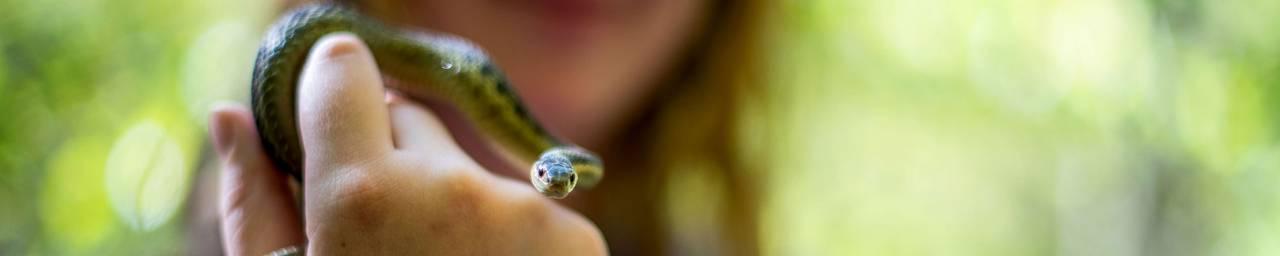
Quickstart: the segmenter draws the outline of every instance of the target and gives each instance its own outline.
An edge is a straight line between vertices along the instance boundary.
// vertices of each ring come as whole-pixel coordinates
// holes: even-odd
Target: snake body
[[[551,135],[531,116],[510,86],[507,79],[482,51],[464,40],[446,35],[409,32],[392,29],[346,8],[331,4],[314,4],[295,9],[284,16],[271,27],[258,51],[253,74],[251,93],[254,116],[265,149],[277,166],[301,181],[304,154],[298,130],[296,97],[298,76],[312,46],[324,35],[337,32],[349,32],[361,38],[371,51],[380,71],[406,83],[387,84],[391,88],[415,100],[430,97],[445,100],[459,109],[487,136],[492,138],[527,163],[532,163],[529,180],[540,193],[553,198],[563,198],[576,187],[590,188],[603,177],[602,161],[590,152]]]

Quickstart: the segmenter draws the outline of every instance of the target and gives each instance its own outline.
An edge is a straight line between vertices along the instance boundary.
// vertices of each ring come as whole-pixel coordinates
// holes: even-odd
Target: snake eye
[[[537,175],[540,177],[545,177],[546,171],[545,169],[540,169],[542,168],[538,169]]]
[[[572,175],[574,176],[570,176],[570,182],[576,182],[576,179],[577,175]]]

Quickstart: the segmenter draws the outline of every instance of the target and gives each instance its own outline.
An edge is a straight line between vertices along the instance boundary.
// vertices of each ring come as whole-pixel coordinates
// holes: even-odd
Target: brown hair
[[[753,174],[757,173],[741,159],[742,117],[745,104],[764,104],[758,98],[762,88],[765,7],[763,1],[715,1],[707,27],[689,48],[685,62],[670,72],[670,77],[650,102],[648,111],[633,122],[616,150],[606,155],[606,162],[628,164],[627,166],[611,165],[607,180],[590,195],[584,213],[599,225],[614,253],[620,255],[644,255],[676,253],[701,255],[710,254],[751,255],[758,254],[757,220],[759,193],[763,188]]]

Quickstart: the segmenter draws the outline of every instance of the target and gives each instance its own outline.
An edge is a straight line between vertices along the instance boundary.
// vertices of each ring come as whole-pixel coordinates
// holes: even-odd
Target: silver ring
[[[300,246],[288,246],[271,252],[265,255],[268,256],[284,256],[305,255],[304,250],[300,249]]]

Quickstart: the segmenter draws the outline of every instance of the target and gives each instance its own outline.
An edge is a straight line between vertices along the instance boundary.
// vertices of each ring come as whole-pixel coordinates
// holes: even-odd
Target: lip
[[[535,0],[529,1],[538,11],[545,18],[553,22],[571,25],[585,25],[600,16],[602,4],[598,1],[590,0]]]
[[[554,43],[568,48],[583,39],[589,38],[588,34],[597,26],[601,25],[606,17],[606,7],[604,1],[594,0],[513,0],[512,4],[522,11],[530,14],[539,28],[535,30],[549,38],[553,38]]]

